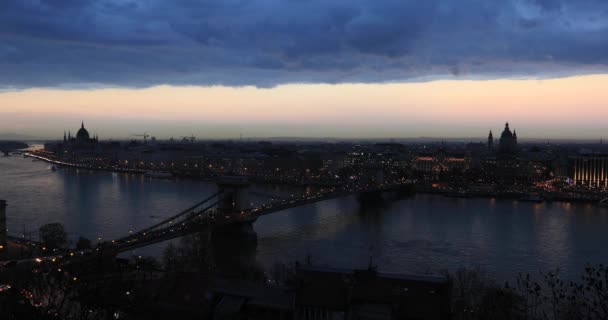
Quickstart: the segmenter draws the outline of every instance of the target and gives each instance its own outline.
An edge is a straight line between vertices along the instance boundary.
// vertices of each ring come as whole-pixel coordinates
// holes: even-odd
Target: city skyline
[[[604,89],[608,76],[605,40],[608,4],[595,0],[574,3],[560,0],[476,1],[335,1],[230,1],[197,3],[190,1],[159,2],[85,1],[9,1],[5,2],[0,18],[0,135],[53,139],[77,120],[85,119],[102,137],[125,138],[144,132],[161,137],[195,135],[212,139],[247,137],[411,138],[416,137],[476,137],[506,121],[517,123],[524,137],[564,139],[598,139],[605,135],[602,120],[608,116],[608,95]]]
[[[0,0],[0,319],[386,319],[608,319],[608,268],[605,245],[608,240],[608,53],[608,0]]]
[[[489,130],[497,130],[506,120],[517,124],[526,139],[584,139],[597,140],[605,136],[602,120],[608,115],[608,93],[599,89],[608,81],[606,74],[552,79],[447,80],[413,83],[351,84],[330,85],[326,84],[286,85],[270,88],[240,87],[186,87],[162,86],[140,89],[113,88],[82,90],[33,89],[0,93],[2,134],[11,133],[46,139],[55,139],[63,131],[84,120],[103,138],[125,139],[146,131],[159,139],[193,134],[202,138],[215,139],[238,138],[241,134],[250,138],[283,137],[324,138],[415,138],[422,137],[455,138],[483,137]]]

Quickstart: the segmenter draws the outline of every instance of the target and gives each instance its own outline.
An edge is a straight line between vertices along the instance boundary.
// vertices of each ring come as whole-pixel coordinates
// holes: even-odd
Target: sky
[[[4,0],[0,2],[0,138],[13,134],[47,138],[61,137],[64,130],[76,131],[83,119],[88,129],[104,138],[123,138],[146,132],[161,138],[193,134],[200,138],[275,137],[400,138],[425,136],[438,137],[483,137],[489,130],[500,131],[507,120],[522,138],[593,138],[608,137],[604,121],[608,113],[608,1],[600,0],[273,0]]]

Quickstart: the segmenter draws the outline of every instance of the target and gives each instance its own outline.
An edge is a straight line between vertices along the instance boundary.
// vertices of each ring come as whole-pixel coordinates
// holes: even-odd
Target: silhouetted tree
[[[47,247],[51,249],[61,248],[63,246],[67,243],[67,236],[63,226],[61,223],[50,223],[42,226],[39,230],[39,236],[42,243]]]
[[[495,286],[488,286],[485,290],[480,300],[475,308],[475,319],[491,319],[500,320],[523,319],[525,318],[525,309],[523,306],[523,298],[516,292],[507,286],[503,288]]]
[[[91,240],[90,240],[87,238],[83,237],[79,237],[78,241],[77,239],[76,248],[78,250],[82,250],[91,249]]]
[[[165,270],[170,271],[174,271],[178,268],[179,260],[176,247],[173,243],[169,243],[169,245],[167,246],[163,252],[162,263]]]
[[[81,303],[85,296],[82,289],[88,285],[80,282],[79,278],[53,269],[46,270],[37,268],[35,272],[28,269],[19,270],[19,275],[15,277],[9,299],[5,305],[0,298],[0,319],[30,319],[53,320],[75,320],[102,319],[105,311],[94,306],[86,306]]]

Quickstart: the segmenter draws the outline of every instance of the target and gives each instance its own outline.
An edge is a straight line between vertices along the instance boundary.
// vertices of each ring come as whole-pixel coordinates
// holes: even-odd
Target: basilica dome
[[[511,131],[510,130],[509,125],[510,124],[506,123],[505,128],[501,135],[501,138],[509,138],[509,139],[513,137],[513,135]]]
[[[501,135],[499,142],[499,151],[502,153],[508,153],[512,154],[517,152],[517,135],[515,131],[511,132],[510,128],[508,123],[505,123],[505,128]]]

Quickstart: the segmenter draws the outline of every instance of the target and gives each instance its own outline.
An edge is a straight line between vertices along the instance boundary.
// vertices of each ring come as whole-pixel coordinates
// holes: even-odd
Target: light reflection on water
[[[502,279],[513,279],[517,272],[532,272],[559,268],[567,277],[576,278],[586,263],[608,263],[604,248],[608,240],[608,210],[587,204],[553,203],[524,203],[503,199],[458,199],[422,194],[404,197],[388,194],[384,203],[360,201],[355,196],[316,203],[261,218],[253,226],[258,235],[257,258],[266,268],[279,261],[286,262],[304,259],[308,253],[317,264],[349,268],[366,267],[371,253],[375,263],[384,271],[417,273],[462,267],[477,267]],[[63,222],[72,240],[81,235],[94,239],[110,239],[152,224],[189,206],[215,191],[216,187],[212,183],[187,180],[155,180],[136,175],[58,169],[54,173],[47,164],[16,156],[0,159],[0,198],[8,200],[8,227],[11,234],[21,234],[24,228],[35,235],[38,226],[50,222]],[[294,189],[276,186],[255,187],[260,193],[290,195]],[[157,245],[138,252],[158,254],[164,245]],[[252,196],[252,202],[261,203],[266,199]]]

